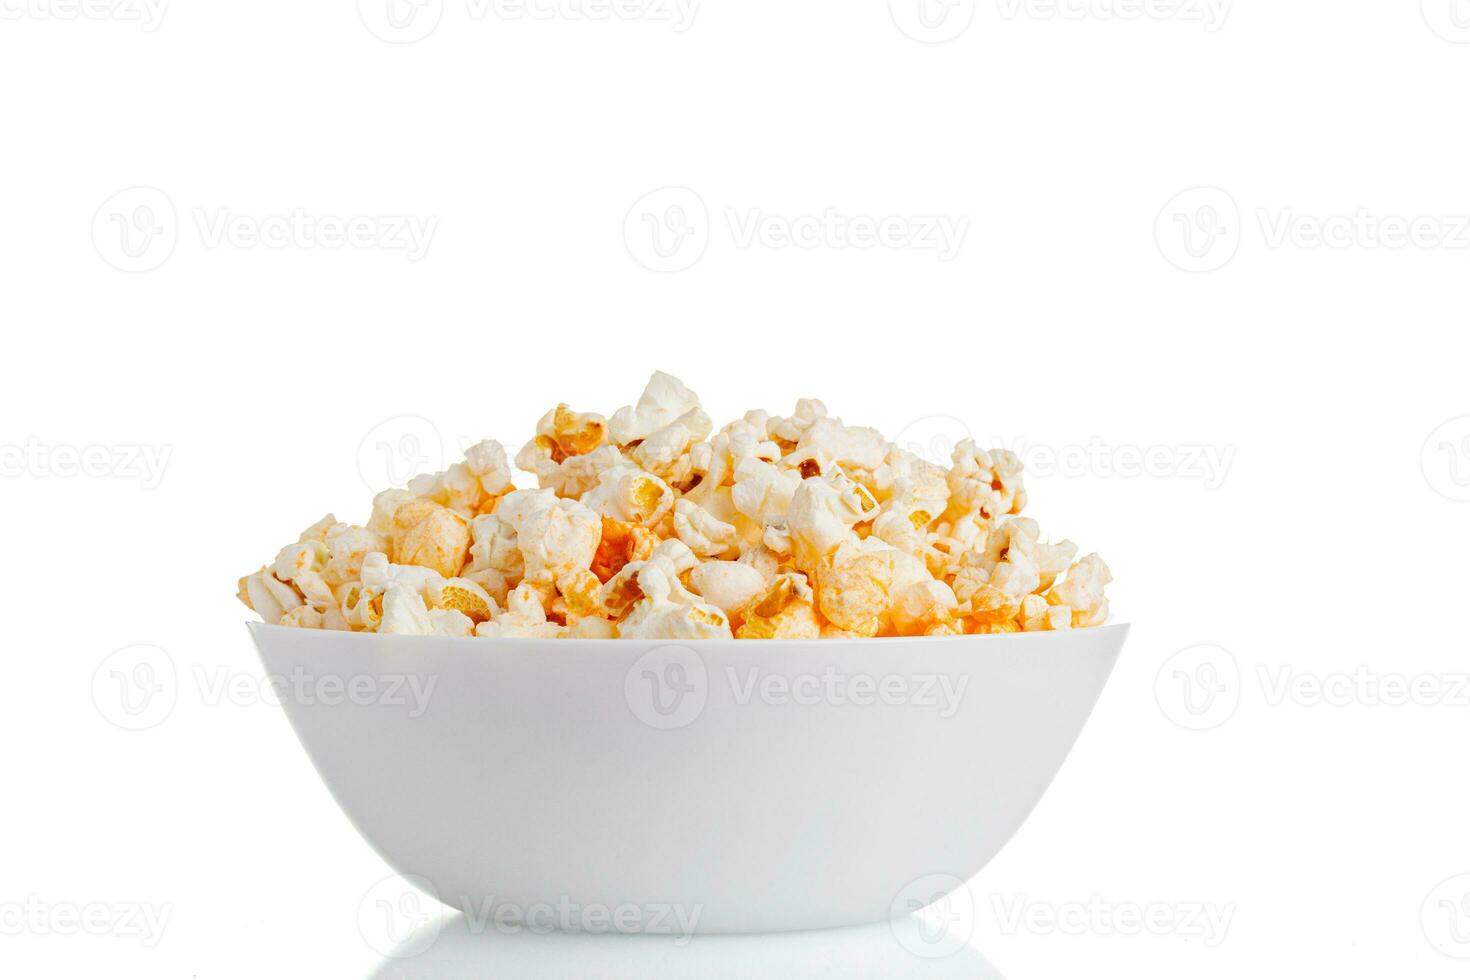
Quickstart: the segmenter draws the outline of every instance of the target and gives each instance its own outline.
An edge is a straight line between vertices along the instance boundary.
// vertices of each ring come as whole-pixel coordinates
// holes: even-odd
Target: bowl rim
[[[927,646],[972,645],[1001,638],[1033,638],[1021,642],[1042,642],[1038,638],[1106,634],[1126,634],[1132,626],[1131,622],[1116,622],[1064,630],[1019,631],[1006,633],[929,636],[794,638],[778,638],[770,640],[648,638],[576,638],[448,636],[427,634],[383,634],[353,631],[313,629],[248,620],[244,623],[251,634],[305,634],[313,638],[329,636],[337,637],[326,642],[342,642],[349,637],[372,637],[369,643],[401,642],[407,640],[437,644],[474,643],[492,649],[523,649],[528,645],[546,645],[552,649],[613,648],[638,644],[653,646],[679,646],[702,650],[758,650],[786,643],[815,648],[895,646],[920,642]]]

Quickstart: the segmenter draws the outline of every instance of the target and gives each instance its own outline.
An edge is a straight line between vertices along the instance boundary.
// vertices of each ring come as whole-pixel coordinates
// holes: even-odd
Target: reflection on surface
[[[437,931],[437,935],[416,934],[399,948],[416,955],[389,956],[369,980],[486,980],[492,978],[579,980],[633,980],[681,980],[813,978],[893,980],[977,980],[1004,980],[974,949],[937,943],[921,921],[913,919],[846,929],[753,936],[696,936],[685,940],[662,936],[510,932],[473,927],[463,915],[423,928]]]

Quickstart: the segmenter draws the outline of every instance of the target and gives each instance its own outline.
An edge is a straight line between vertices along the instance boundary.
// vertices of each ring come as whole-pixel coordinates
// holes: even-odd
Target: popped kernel
[[[779,575],[759,594],[750,600],[738,613],[742,622],[735,634],[737,639],[811,639],[820,637],[823,624],[814,607],[814,594],[805,577],[799,573],[784,573]]]
[[[532,638],[846,638],[982,634],[1098,626],[1107,619],[1110,570],[1096,554],[1080,558],[1071,541],[1048,542],[1030,516],[1019,457],[966,440],[956,446],[947,467],[928,462],[868,428],[846,424],[817,399],[800,399],[789,417],[751,410],[716,431],[695,393],[673,376],[655,371],[637,400],[606,417],[561,403],[539,418],[534,434],[515,455],[515,466],[531,474],[535,488],[517,489],[504,445],[488,439],[468,447],[464,460],[377,494],[363,525],[340,522],[330,513],[305,529],[264,567],[238,580],[239,599],[268,623],[304,628],[397,634]]]

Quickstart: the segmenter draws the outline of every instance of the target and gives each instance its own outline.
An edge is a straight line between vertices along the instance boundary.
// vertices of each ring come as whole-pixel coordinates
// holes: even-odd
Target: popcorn
[[[681,563],[667,554],[657,554],[637,570],[637,586],[643,597],[636,602],[618,629],[621,638],[729,639],[731,635],[728,618],[723,610],[703,602],[680,583],[676,571]]]
[[[433,569],[445,577],[457,576],[468,560],[472,537],[467,521],[457,513],[441,505],[421,499],[402,504],[394,513],[393,560],[399,564],[417,565]]]
[[[636,405],[620,408],[609,421],[609,433],[621,447],[645,439],[658,430],[681,419],[703,414],[697,396],[675,377],[657,370],[652,376]],[[707,428],[701,438],[709,433]]]
[[[433,608],[458,611],[466,616],[474,623],[489,620],[498,609],[497,603],[481,585],[468,579],[456,577],[432,582],[428,589],[428,602]]]
[[[853,525],[876,516],[878,508],[870,493],[859,484],[838,473],[830,477],[814,477],[803,480],[793,497],[786,521],[791,538],[793,562],[802,571],[814,570],[822,559],[831,554],[844,542],[855,542],[857,537],[852,530]]]
[[[699,564],[689,571],[690,586],[708,603],[731,615],[745,605],[766,587],[767,577],[753,565],[737,561],[707,561]]]
[[[291,586],[277,578],[273,572],[263,567],[259,572],[240,578],[238,595],[247,607],[258,613],[266,623],[278,624],[288,614],[304,604],[301,596]]]
[[[1069,568],[1064,579],[1055,585],[1046,595],[1047,601],[1054,606],[1064,606],[1070,608],[1072,615],[1072,625],[1079,627],[1101,625],[1107,619],[1108,603],[1104,594],[1105,586],[1112,581],[1112,575],[1107,566],[1097,554],[1089,554]]]
[[[969,439],[956,446],[949,468],[929,463],[870,429],[847,424],[816,399],[801,399],[786,418],[752,410],[716,431],[696,394],[670,375],[655,371],[638,400],[606,417],[559,404],[543,416],[514,459],[537,486],[518,490],[504,445],[489,439],[468,447],[463,461],[376,495],[365,524],[343,523],[329,513],[276,552],[272,562],[239,580],[239,598],[269,624],[408,635],[587,639],[852,638],[1055,630],[1099,625],[1107,619],[1110,571],[1096,554],[1080,558],[1070,540],[1047,544],[1036,521],[1021,514],[1027,501],[1019,458],[1003,449],[983,450]]]
[[[714,557],[726,554],[736,546],[737,530],[733,525],[721,521],[702,506],[686,499],[679,499],[675,505],[674,525],[676,536],[696,554],[705,557]]]
[[[602,523],[597,514],[580,502],[553,496],[547,491],[518,491],[507,496],[503,502],[504,518],[513,525],[522,559],[523,575],[528,577],[555,576],[590,567],[602,534]],[[523,501],[512,499],[527,495]]]
[[[878,633],[892,605],[890,594],[893,586],[894,560],[892,552],[868,551],[849,544],[842,544],[834,554],[822,560],[816,575],[819,610],[832,626],[858,636],[872,636]]]
[[[739,639],[810,639],[820,637],[823,625],[814,608],[814,594],[805,577],[799,573],[783,573],[775,578],[762,592],[750,600],[738,613],[743,623],[734,635]]]
[[[635,466],[624,465],[601,472],[597,487],[583,496],[584,504],[606,517],[647,527],[651,527],[672,510],[676,492],[660,478]]]

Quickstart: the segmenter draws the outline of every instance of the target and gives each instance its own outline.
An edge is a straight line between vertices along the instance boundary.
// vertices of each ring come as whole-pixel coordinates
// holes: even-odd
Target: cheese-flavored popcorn
[[[798,400],[792,416],[785,418],[776,417],[768,419],[767,432],[769,438],[783,442],[789,449],[795,447],[806,433],[814,424],[827,417],[827,407],[818,399],[804,398]]]
[[[910,585],[898,594],[892,612],[893,625],[899,633],[905,635],[926,634],[938,626],[952,628],[959,603],[952,588],[946,583],[932,579]]]
[[[485,637],[553,638],[562,633],[563,627],[547,620],[541,596],[534,586],[524,582],[510,594],[505,612],[488,621],[480,623],[474,628],[475,635]]]
[[[581,502],[548,495],[531,498],[534,505],[515,509],[513,514],[505,515],[514,523],[518,545],[523,560],[524,576],[531,577],[548,575],[553,578],[575,570],[588,568],[595,555],[602,531],[602,522],[599,516]],[[506,505],[518,494],[511,494],[505,500]]]
[[[1068,569],[1065,577],[1046,594],[1049,604],[1069,606],[1072,611],[1072,626],[1082,627],[1101,625],[1107,619],[1108,603],[1104,593],[1106,585],[1112,581],[1112,575],[1107,566],[1097,554],[1088,554]]]
[[[737,639],[814,639],[820,637],[823,624],[814,607],[815,595],[804,576],[799,573],[781,573],[762,592],[750,600],[738,613],[742,625],[735,633]]]
[[[427,590],[428,604],[435,609],[455,610],[465,615],[474,623],[482,622],[491,618],[498,609],[496,601],[481,585],[469,579],[457,577],[432,581]]]
[[[1021,514],[1027,502],[1020,458],[1004,449],[982,449],[971,439],[956,445],[948,467],[928,462],[869,428],[849,425],[814,398],[799,399],[789,417],[752,409],[717,431],[694,392],[668,374],[655,371],[636,402],[605,416],[560,404],[542,416],[514,459],[536,486],[518,490],[504,445],[488,438],[465,449],[464,460],[375,495],[365,524],[345,523],[328,514],[277,551],[271,563],[239,580],[239,599],[269,624],[390,634],[579,639],[851,638],[1056,630],[1100,625],[1107,619],[1110,571],[1096,554],[1079,558],[1071,541],[1046,542],[1036,521]]]
[[[266,623],[279,624],[286,615],[305,604],[302,597],[288,584],[279,580],[271,570],[263,567],[259,572],[240,578],[238,595],[247,607],[258,613]]]
[[[319,629],[323,628],[323,613],[319,612],[310,606],[303,605],[284,615],[281,619],[279,625],[303,628]]]
[[[596,512],[616,520],[652,527],[672,510],[676,493],[664,480],[636,466],[624,465],[600,473],[598,486],[583,496],[582,502]]]
[[[814,571],[822,559],[831,554],[844,542],[856,542],[857,536],[851,528],[859,522],[872,519],[878,511],[876,502],[865,488],[839,473],[826,477],[813,477],[803,480],[793,496],[785,521],[791,537],[793,562],[802,571]]]
[[[850,544],[842,544],[833,554],[820,561],[816,574],[816,589],[819,610],[832,626],[859,636],[873,636],[878,633],[891,609],[895,559],[892,551],[867,550]]]
[[[618,409],[609,421],[609,432],[617,443],[624,446],[644,439],[665,426],[700,410],[698,396],[676,378],[661,371],[655,371],[636,404]]]
[[[741,561],[714,560],[702,562],[688,572],[690,585],[706,602],[719,608],[729,615],[733,615],[766,587],[768,577],[752,564]]]
[[[419,506],[422,500],[405,503],[394,513],[395,531],[392,540],[394,562],[401,564],[417,565],[433,569],[445,577],[457,576],[468,560],[472,537],[468,523],[465,518],[444,506],[430,502],[427,508]]]
[[[737,539],[737,530],[735,526],[721,521],[702,506],[686,499],[680,499],[675,503],[674,527],[677,537],[697,555],[704,557],[715,557],[727,554],[734,549]]]

